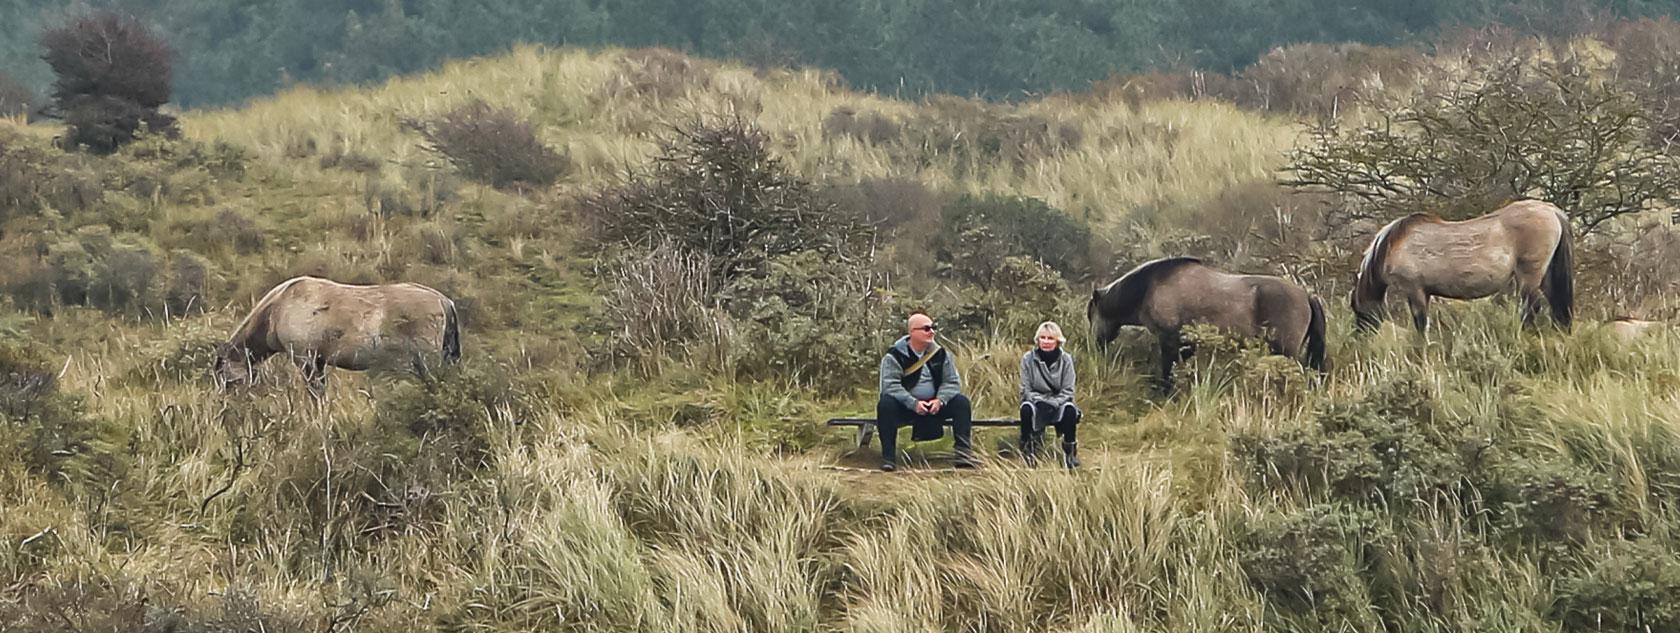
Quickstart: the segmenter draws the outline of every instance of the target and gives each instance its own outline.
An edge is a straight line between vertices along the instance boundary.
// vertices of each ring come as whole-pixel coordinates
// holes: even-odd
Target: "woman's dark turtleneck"
[[[1035,348],[1034,351],[1038,359],[1043,362],[1048,366],[1054,366],[1061,357],[1062,352],[1059,346],[1054,349],[1047,352],[1041,348]]]

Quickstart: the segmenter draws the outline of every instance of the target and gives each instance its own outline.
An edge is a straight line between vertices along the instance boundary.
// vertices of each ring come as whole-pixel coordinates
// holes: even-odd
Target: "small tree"
[[[1638,94],[1574,62],[1551,63],[1513,57],[1472,71],[1444,86],[1430,86],[1403,105],[1367,102],[1377,120],[1349,130],[1329,121],[1312,130],[1309,140],[1294,152],[1286,185],[1343,194],[1359,201],[1350,212],[1357,216],[1391,217],[1408,211],[1427,210],[1455,219],[1479,215],[1503,198],[1524,195],[1545,199],[1567,210],[1584,233],[1612,218],[1680,200],[1680,165],[1668,150],[1671,140],[1652,136],[1652,115]]]
[[[502,189],[524,186],[546,186],[552,184],[570,168],[570,157],[558,153],[543,144],[532,126],[510,111],[493,107],[480,100],[474,100],[428,123],[409,123],[421,132],[430,148],[446,157],[469,178]]]
[[[43,58],[57,75],[52,94],[56,115],[65,120],[69,129],[63,143],[68,149],[80,146],[106,154],[134,139],[142,129],[172,136],[177,134],[174,118],[158,111],[170,98],[174,51],[152,29],[132,16],[101,10],[47,30],[42,36]]]
[[[697,122],[678,129],[674,138],[667,140],[651,168],[583,198],[581,211],[597,244],[645,248],[664,241],[683,252],[706,255],[719,278],[732,279],[758,268],[776,256],[810,250],[821,252],[835,260],[844,259],[870,237],[870,230],[817,195],[813,186],[792,172],[770,153],[770,136],[738,116],[717,122]]]

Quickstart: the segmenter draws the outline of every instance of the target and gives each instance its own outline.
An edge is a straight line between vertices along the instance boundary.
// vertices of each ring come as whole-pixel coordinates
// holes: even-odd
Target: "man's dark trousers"
[[[954,448],[959,460],[972,456],[971,443],[972,415],[970,402],[965,395],[959,394],[943,405],[937,413],[930,415],[920,415],[890,396],[882,395],[877,404],[876,420],[881,442],[881,452],[884,462],[896,463],[896,434],[902,425],[920,423],[937,423],[944,420],[950,420],[954,436]]]

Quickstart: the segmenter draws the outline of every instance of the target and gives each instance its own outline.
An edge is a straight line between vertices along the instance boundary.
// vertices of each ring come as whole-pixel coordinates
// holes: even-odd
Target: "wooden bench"
[[[828,420],[826,424],[833,427],[853,426],[857,427],[857,449],[864,449],[869,446],[876,431],[876,420],[872,418],[833,418]],[[1013,418],[994,418],[990,419],[972,419],[972,427],[1018,427],[1020,423],[1019,419]],[[946,427],[950,426],[949,421],[941,421]]]

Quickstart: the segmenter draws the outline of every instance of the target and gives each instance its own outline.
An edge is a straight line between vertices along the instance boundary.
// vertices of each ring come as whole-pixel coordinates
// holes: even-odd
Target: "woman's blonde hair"
[[[1065,344],[1066,340],[1064,335],[1059,325],[1053,321],[1045,321],[1039,325],[1033,339],[1033,343],[1036,345],[1038,337],[1047,333],[1055,337],[1058,342],[1058,345]]]

